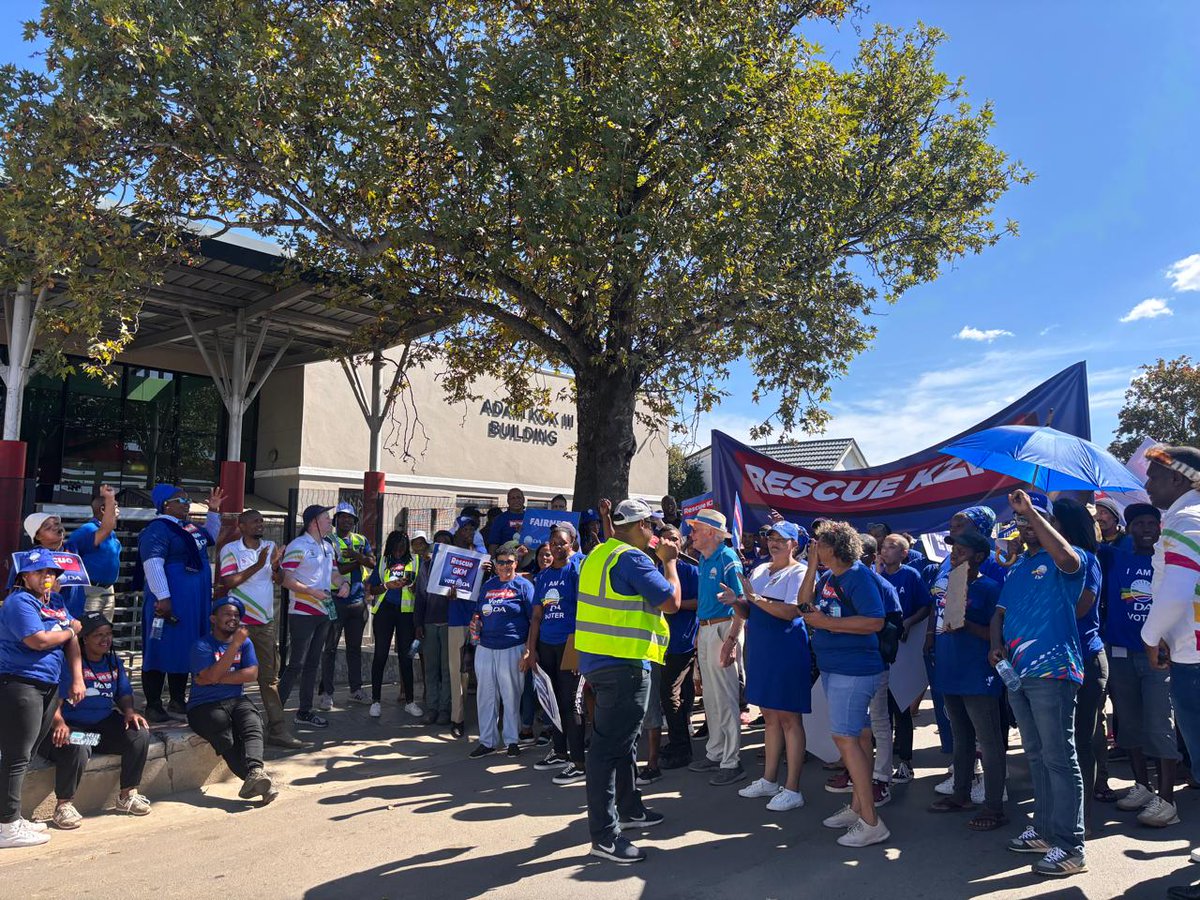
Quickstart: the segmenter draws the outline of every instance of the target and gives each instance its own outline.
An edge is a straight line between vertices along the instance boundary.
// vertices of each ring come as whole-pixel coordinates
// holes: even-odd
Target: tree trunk
[[[612,372],[599,368],[576,370],[575,381],[577,400],[577,463],[573,502],[575,510],[596,508],[601,497],[611,499],[615,505],[628,496],[630,466],[637,447],[634,431],[634,417],[637,395],[634,374],[624,370]]]

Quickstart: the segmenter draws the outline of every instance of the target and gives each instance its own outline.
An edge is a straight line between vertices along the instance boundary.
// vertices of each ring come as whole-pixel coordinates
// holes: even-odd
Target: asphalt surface
[[[1200,836],[1200,790],[1178,793],[1182,823],[1162,830],[1139,827],[1132,814],[1099,804],[1099,831],[1088,846],[1089,873],[1067,879],[1045,880],[1029,873],[1034,858],[1006,852],[1004,841],[1018,832],[1031,804],[1028,772],[1016,747],[1010,753],[1010,826],[984,835],[967,831],[964,815],[925,812],[945,771],[927,705],[917,723],[917,781],[894,789],[895,799],[880,811],[893,836],[883,844],[860,850],[843,849],[819,822],[848,798],[822,790],[826,773],[811,757],[801,779],[807,807],[786,813],[767,812],[764,801],[741,799],[735,787],[714,788],[700,775],[677,769],[644,792],[647,805],[667,815],[665,824],[635,836],[650,856],[644,863],[624,867],[589,858],[583,785],[558,787],[532,766],[545,751],[529,746],[519,759],[465,757],[472,745],[414,724],[388,697],[383,719],[369,720],[365,705],[337,709],[311,750],[268,759],[268,769],[281,783],[281,797],[265,809],[237,800],[234,780],[156,802],[150,817],[134,819],[111,814],[88,818],[77,832],[55,832],[50,843],[39,848],[0,851],[0,897],[118,897],[353,898],[568,897],[641,898],[773,897],[866,898],[1163,898],[1168,886],[1200,880],[1200,867],[1188,863],[1189,844]],[[760,773],[761,727],[744,729],[743,758],[751,779]],[[1114,788],[1129,784],[1124,764],[1113,764]]]

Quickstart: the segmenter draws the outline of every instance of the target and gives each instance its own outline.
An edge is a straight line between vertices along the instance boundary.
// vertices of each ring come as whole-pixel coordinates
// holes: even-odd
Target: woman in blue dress
[[[153,723],[186,718],[185,696],[192,648],[196,641],[208,634],[212,595],[212,573],[207,548],[216,544],[220,527],[220,508],[224,495],[220,488],[213,488],[206,502],[209,509],[204,527],[199,527],[189,521],[190,499],[184,489],[169,485],[157,485],[151,493],[159,515],[142,530],[138,543],[139,556],[144,575],[142,684],[146,700],[145,718]],[[164,710],[162,696],[164,683],[169,683],[170,702]]]
[[[797,598],[806,567],[793,557],[799,545],[799,529],[792,522],[780,521],[770,524],[767,539],[770,561],[755,567],[745,588],[745,600],[735,606],[740,616],[748,617],[745,647],[746,701],[760,707],[766,724],[764,776],[738,792],[746,798],[770,798],[766,808],[772,811],[787,811],[804,805],[799,783],[805,752],[805,737],[802,714],[811,712],[811,656],[806,628],[797,611]],[[777,783],[780,759],[786,749],[787,784]],[[731,591],[722,602],[736,601]]]

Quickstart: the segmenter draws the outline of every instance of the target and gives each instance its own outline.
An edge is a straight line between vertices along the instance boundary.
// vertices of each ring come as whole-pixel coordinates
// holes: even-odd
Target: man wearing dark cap
[[[327,728],[328,721],[312,711],[313,695],[325,640],[331,621],[337,615],[331,593],[335,552],[326,538],[332,527],[329,511],[331,507],[312,505],[303,510],[304,532],[288,544],[281,563],[282,586],[290,592],[288,661],[279,686],[280,698],[285,707],[296,679],[300,681],[299,705],[295,718],[296,724],[317,728]]]
[[[257,680],[258,666],[248,629],[240,621],[245,609],[241,601],[231,596],[214,601],[211,617],[211,633],[195,642],[191,656],[191,688],[188,701],[188,723],[195,732],[211,744],[236,776],[244,780],[238,796],[247,800],[260,796],[266,805],[279,795],[263,766],[264,724],[258,709],[244,693],[244,685]]]
[[[1013,852],[1036,854],[1042,857],[1033,867],[1035,874],[1060,877],[1085,872],[1083,780],[1073,738],[1076,695],[1083,681],[1083,659],[1076,622],[1076,605],[1083,590],[1084,572],[1082,553],[1058,533],[1047,496],[1018,489],[1008,496],[1026,550],[1006,577],[991,628],[991,660],[994,665],[1006,658],[1020,678],[1021,688],[1008,695],[1031,771],[1035,796],[1033,824],[1007,844]]]

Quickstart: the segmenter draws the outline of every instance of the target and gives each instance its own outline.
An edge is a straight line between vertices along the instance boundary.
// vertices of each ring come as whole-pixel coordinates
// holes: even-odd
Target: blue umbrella
[[[1009,425],[989,428],[965,436],[941,449],[942,453],[959,458],[981,469],[999,473],[1030,484],[1046,492],[1073,490],[1120,492],[1140,490],[1144,486],[1121,462],[1105,450],[1089,441],[1050,427]]]

